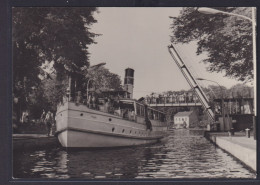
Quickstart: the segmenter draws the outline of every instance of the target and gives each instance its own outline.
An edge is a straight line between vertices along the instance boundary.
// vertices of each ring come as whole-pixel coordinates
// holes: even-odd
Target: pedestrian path
[[[234,136],[228,136],[228,134],[223,132],[205,132],[205,137],[214,143],[219,147],[227,152],[232,155],[254,171],[256,171],[256,139],[255,141],[253,137],[247,138],[244,133],[235,133]]]
[[[239,137],[220,137],[224,140],[231,142],[235,144],[237,144],[246,148],[250,148],[251,149],[256,150],[256,139],[255,141],[253,137],[248,138],[246,137],[241,136]]]
[[[39,138],[54,137],[52,136],[48,136],[44,134],[13,134],[13,139],[16,139],[14,140],[19,139],[35,139]]]

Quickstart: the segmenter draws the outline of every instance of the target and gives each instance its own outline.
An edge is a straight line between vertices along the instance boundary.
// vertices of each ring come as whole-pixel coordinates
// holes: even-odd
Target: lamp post
[[[89,78],[87,82],[87,99],[88,101],[89,88],[89,82],[93,79]]]
[[[254,114],[253,121],[254,135],[254,139],[256,139],[256,124],[257,108],[257,103],[256,82],[257,71],[256,70],[256,32],[256,7],[252,7],[252,18],[250,18],[246,16],[238,14],[227,12],[210,8],[202,7],[204,8],[198,8],[198,11],[205,14],[221,14],[233,16],[239,17],[246,20],[250,21],[252,24],[252,33],[253,51],[253,60],[254,78]]]
[[[215,83],[218,85],[221,91],[221,103],[222,111],[223,123],[225,126],[225,116],[224,101],[224,93],[223,89],[220,85],[220,84],[215,81],[210,80],[202,78],[196,78],[197,80],[202,81],[207,81]]]
[[[198,11],[205,14],[223,14],[232,16],[236,16],[241,18],[246,19],[250,21],[252,21],[252,19],[246,16],[242,15],[229,12],[227,12],[215,9],[203,7],[204,8],[198,8]]]

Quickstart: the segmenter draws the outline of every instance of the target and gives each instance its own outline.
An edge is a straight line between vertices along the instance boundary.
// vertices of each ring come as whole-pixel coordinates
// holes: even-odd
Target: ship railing
[[[135,111],[130,108],[116,108],[110,101],[109,103],[105,101],[105,98],[97,98],[95,102],[88,102],[87,99],[82,98],[81,94],[80,96],[77,96],[74,98],[66,96],[64,97],[62,102],[64,103],[69,102],[73,102],[77,105],[83,105],[91,109],[103,112],[121,117],[123,119],[135,122],[137,122],[138,117],[141,117],[138,115],[136,115]]]

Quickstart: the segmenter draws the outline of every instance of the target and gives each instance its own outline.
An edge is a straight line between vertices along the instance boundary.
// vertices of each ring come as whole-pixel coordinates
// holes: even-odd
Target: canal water
[[[13,154],[13,178],[27,178],[32,179],[36,178],[67,179],[119,179],[126,180],[150,178],[165,178],[163,179],[188,178],[256,178],[255,174],[247,169],[238,161],[222,150],[216,147],[203,137],[203,131],[179,129],[175,130],[169,132],[169,136],[163,141],[159,143],[147,146],[143,146],[123,148],[82,150],[68,150],[61,148],[51,148],[44,150],[17,152]]]

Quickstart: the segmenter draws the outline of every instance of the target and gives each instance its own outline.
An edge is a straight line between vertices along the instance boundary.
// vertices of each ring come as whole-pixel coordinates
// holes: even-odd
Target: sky
[[[137,99],[143,96],[151,94],[152,92],[159,93],[167,91],[188,90],[190,87],[172,58],[168,50],[167,46],[171,44],[170,40],[171,30],[171,20],[169,16],[175,17],[179,15],[181,8],[171,7],[172,8],[161,7],[149,8],[147,7],[143,8],[131,7],[127,8],[123,7],[104,7],[99,9],[99,13],[95,13],[94,16],[98,22],[91,27],[92,32],[103,35],[96,38],[97,44],[89,46],[90,56],[90,61],[91,65],[97,64],[102,62],[106,62],[106,67],[112,72],[118,74],[123,82],[124,74],[125,69],[129,67],[135,69],[134,80],[134,90],[133,97]],[[177,45],[177,49],[181,57],[189,68],[196,78],[203,78],[216,81],[221,85],[228,88],[240,82],[236,80],[225,77],[220,73],[209,73],[206,69],[207,66],[200,61],[207,55],[196,55],[196,42],[183,45]],[[216,85],[209,82],[200,81],[200,86]]]

